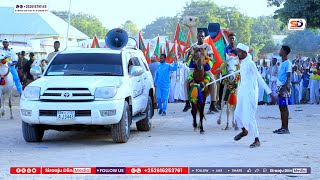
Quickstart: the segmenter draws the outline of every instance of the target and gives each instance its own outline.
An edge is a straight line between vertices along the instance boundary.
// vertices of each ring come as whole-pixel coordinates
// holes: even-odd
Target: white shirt
[[[11,62],[8,62],[9,66],[10,65],[13,63],[19,62],[18,61],[18,59],[16,53],[10,48],[8,48],[8,50],[3,49],[5,48],[1,48],[1,53],[3,53],[6,57],[10,57],[11,58]]]

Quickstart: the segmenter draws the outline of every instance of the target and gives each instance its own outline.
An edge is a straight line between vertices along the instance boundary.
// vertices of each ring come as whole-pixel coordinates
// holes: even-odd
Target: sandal
[[[279,131],[278,130],[277,134],[290,134],[290,131],[286,129],[283,129]]]
[[[251,148],[255,148],[260,146],[260,142],[258,141],[256,141],[249,146]]]
[[[283,128],[279,128],[281,129],[274,130],[273,133],[277,133],[281,131],[282,131]]]
[[[233,138],[235,139],[233,140],[238,141],[242,138],[246,136],[247,136],[248,133],[245,134],[242,132],[240,133]]]

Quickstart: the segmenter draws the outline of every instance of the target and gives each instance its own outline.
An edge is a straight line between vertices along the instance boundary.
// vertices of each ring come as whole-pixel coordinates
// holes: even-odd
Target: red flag
[[[97,37],[95,35],[92,42],[91,48],[100,48],[99,41]]]
[[[183,48],[181,46],[179,42],[178,43],[178,47],[177,47],[179,58],[182,56],[183,56],[184,50],[183,52]]]
[[[168,63],[172,63],[174,61],[174,57],[176,54],[176,44],[175,42],[168,54],[166,61]]]
[[[192,46],[192,38],[191,33],[192,32],[188,31],[187,40],[185,47],[186,45],[186,49]]]
[[[147,48],[145,50],[145,57],[148,64],[152,63],[151,62],[151,59],[149,51],[150,49],[150,43],[148,43]]]
[[[186,39],[181,28],[180,29],[180,25],[178,22],[176,29],[174,38],[174,42],[176,42],[176,41],[180,43],[182,45],[186,46]]]
[[[166,41],[166,53],[164,53],[168,56],[170,49],[169,41]]]

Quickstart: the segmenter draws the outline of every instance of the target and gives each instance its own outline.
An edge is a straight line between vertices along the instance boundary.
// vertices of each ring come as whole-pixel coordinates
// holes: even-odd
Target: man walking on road
[[[157,90],[156,94],[159,110],[160,108],[159,113],[160,115],[165,116],[166,114],[167,106],[169,97],[170,83],[170,72],[172,71],[176,71],[177,69],[177,60],[176,58],[173,65],[166,63],[166,56],[165,54],[161,54],[160,59],[160,63],[157,68],[155,75],[154,83]]]
[[[243,131],[233,138],[235,141],[239,141],[242,137],[247,136],[248,130],[254,134],[255,140],[250,146],[250,148],[254,148],[260,146],[259,133],[255,116],[258,104],[259,86],[260,84],[266,92],[272,96],[274,101],[275,97],[271,93],[270,89],[261,76],[261,75],[257,69],[255,64],[252,60],[252,56],[248,53],[249,47],[241,43],[237,44],[237,54],[239,58],[240,62],[240,72],[241,76],[240,83],[238,89],[237,99],[237,103],[235,111],[235,116],[237,124]]]

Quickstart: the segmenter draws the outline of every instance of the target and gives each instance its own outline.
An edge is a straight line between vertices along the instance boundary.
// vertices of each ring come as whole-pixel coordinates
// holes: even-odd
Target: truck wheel
[[[131,116],[129,106],[127,102],[125,102],[122,117],[119,123],[115,124],[114,124],[111,126],[112,138],[114,142],[119,143],[124,143],[128,141],[130,135],[130,131],[129,118],[131,118]]]
[[[41,126],[37,125],[35,125],[33,126],[23,121],[22,122],[22,128],[23,136],[26,142],[40,142],[42,139],[44,134],[44,130]]]
[[[152,101],[150,96],[149,95],[148,100],[147,107],[145,111],[146,117],[146,118],[142,120],[137,122],[136,125],[138,130],[141,131],[150,131],[151,127],[151,123],[152,111]]]

